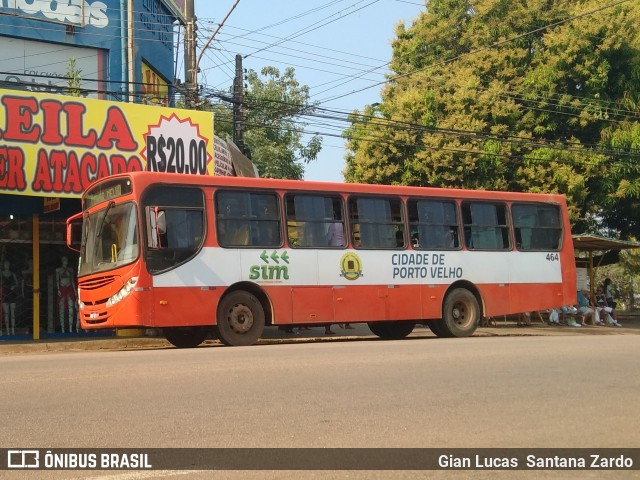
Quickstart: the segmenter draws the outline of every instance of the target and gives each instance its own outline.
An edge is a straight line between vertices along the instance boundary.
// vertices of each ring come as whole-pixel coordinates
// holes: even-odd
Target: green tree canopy
[[[348,147],[346,181],[539,192],[558,192],[566,194],[575,231],[609,228],[623,236],[640,235],[640,102],[640,45],[637,26],[640,19],[640,0],[604,3],[600,0],[428,0],[427,11],[419,15],[410,27],[397,26],[389,80],[381,92],[382,102],[352,113],[350,126],[345,132]]]
[[[276,67],[264,67],[260,74],[250,69],[247,75],[247,85],[243,107],[245,129],[244,140],[251,153],[252,159],[258,168],[261,177],[276,178],[302,179],[304,174],[304,164],[316,159],[321,147],[321,138],[317,135],[307,138],[304,134],[304,125],[299,116],[314,112],[315,106],[309,102],[309,86],[299,84],[295,77],[294,68],[287,68],[282,75]],[[217,135],[232,138],[232,106],[217,104],[207,107],[215,112],[215,130]]]

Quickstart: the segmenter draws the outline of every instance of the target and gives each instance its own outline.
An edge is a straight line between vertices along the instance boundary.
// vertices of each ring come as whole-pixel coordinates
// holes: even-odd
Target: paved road
[[[640,424],[636,410],[640,384],[636,363],[640,335],[485,337],[462,339],[420,338],[389,342],[375,340],[281,344],[238,348],[207,347],[190,350],[165,349],[4,356],[0,381],[0,416],[2,420],[3,446],[76,447],[348,447],[640,447]],[[624,477],[626,472],[518,472],[524,478],[579,478]],[[142,472],[125,474],[101,472],[107,479],[154,478],[161,473]],[[348,478],[388,478],[390,472],[350,472]],[[296,472],[272,472],[254,478],[299,478]],[[346,478],[339,474],[305,472],[309,478]],[[506,472],[474,472],[474,478],[498,478]],[[192,472],[165,472],[172,477],[183,473],[185,478],[212,478]],[[424,478],[424,474],[404,471],[398,478]],[[430,472],[429,477],[459,478],[448,472]],[[217,478],[249,478],[236,471]],[[76,472],[54,478],[84,478]]]
[[[94,350],[117,350],[173,348],[163,337],[99,337],[82,334],[76,337],[51,339],[14,341],[10,340],[0,341],[0,356],[30,353],[45,353]],[[623,319],[623,328],[604,326],[587,326],[583,328],[574,328],[567,326],[552,326],[536,321],[528,328],[517,328],[514,322],[498,320],[494,326],[478,328],[473,337],[500,336],[556,336],[579,335],[640,335],[640,319]],[[303,330],[295,329],[294,333],[288,333],[276,327],[266,327],[259,344],[312,342],[325,341],[329,342],[363,340],[367,341],[377,338],[364,323],[357,323],[346,329],[337,325],[332,326],[333,335],[326,335],[324,327],[315,327]],[[422,325],[417,325],[410,338],[425,338],[434,337],[430,329]],[[206,340],[206,346],[220,345],[218,341]]]

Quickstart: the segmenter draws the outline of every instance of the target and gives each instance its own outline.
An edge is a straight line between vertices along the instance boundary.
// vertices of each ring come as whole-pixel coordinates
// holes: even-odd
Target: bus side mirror
[[[68,248],[74,251],[80,252],[82,237],[83,213],[81,212],[67,219],[66,226],[66,243]]]
[[[164,210],[159,207],[146,207],[147,239],[147,247],[154,249],[158,249],[163,248],[163,239],[166,234],[166,215]]]

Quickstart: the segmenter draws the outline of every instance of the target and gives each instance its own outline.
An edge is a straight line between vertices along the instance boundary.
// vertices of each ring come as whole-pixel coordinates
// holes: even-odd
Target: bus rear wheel
[[[224,344],[230,346],[246,346],[254,344],[261,336],[263,332],[265,324],[265,316],[264,311],[260,302],[253,294],[245,291],[238,290],[230,293],[222,299],[218,307],[217,316],[217,332],[219,340]]]
[[[381,338],[386,340],[401,339],[409,335],[413,330],[415,326],[415,322],[411,321],[386,321],[382,322],[369,322],[368,326],[372,333]]]
[[[175,327],[173,328],[164,328],[163,331],[165,338],[173,345],[178,348],[194,348],[201,344],[206,338],[210,330],[205,327]]]
[[[464,337],[471,336],[475,331],[478,325],[480,318],[480,310],[478,302],[474,294],[468,290],[463,288],[456,288],[446,296],[443,309],[443,318],[437,322],[436,330],[436,334],[443,337]]]

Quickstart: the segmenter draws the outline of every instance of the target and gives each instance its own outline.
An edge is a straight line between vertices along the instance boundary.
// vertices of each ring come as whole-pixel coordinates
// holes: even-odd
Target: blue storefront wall
[[[127,34],[128,0],[78,0],[56,1],[13,0],[0,3],[0,45],[5,51],[0,53],[0,88],[38,92],[65,93],[68,60],[73,58],[83,67],[81,88],[91,89],[81,95],[116,101],[128,101]],[[9,334],[0,302],[0,340],[33,339],[75,335],[84,336],[93,333],[62,330],[51,280],[62,256],[67,256],[73,266],[78,256],[66,249],[64,239],[64,221],[69,215],[80,211],[80,199],[62,199],[60,211],[44,214],[42,197],[0,194],[0,258],[12,260],[12,269],[21,277],[30,261],[39,273],[42,283],[37,292],[27,289],[16,306],[16,328]],[[174,82],[174,43],[173,28],[175,17],[160,0],[132,0],[134,93],[135,102],[149,102],[146,83],[151,78],[156,86],[162,85],[169,91]],[[36,295],[39,300],[37,310],[33,299]],[[86,57],[84,64],[80,57]]]
[[[25,40],[53,47],[58,46],[55,53],[64,55],[64,47],[76,47],[97,50],[99,66],[79,75],[92,80],[90,88],[99,90],[103,94],[91,95],[110,100],[127,101],[128,64],[127,59],[128,52],[127,43],[128,0],[70,0],[66,2],[41,0],[37,2],[25,0],[0,3],[0,37]],[[133,37],[134,93],[138,102],[142,100],[139,94],[144,93],[143,62],[147,64],[164,84],[172,85],[174,81],[174,70],[173,25],[176,20],[161,0],[133,0]],[[43,91],[42,85],[52,84],[46,77],[46,68],[38,78],[38,69],[8,72],[0,66],[0,81],[7,88],[11,88],[11,82],[16,83],[16,88],[38,91]],[[41,63],[46,64],[47,60],[43,55]],[[69,56],[77,55],[77,49]],[[28,83],[34,84],[30,89]],[[34,73],[35,79],[29,76]]]

